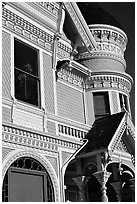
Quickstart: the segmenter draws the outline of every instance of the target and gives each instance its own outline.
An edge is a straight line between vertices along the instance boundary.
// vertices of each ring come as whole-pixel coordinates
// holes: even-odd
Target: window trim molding
[[[17,37],[15,36],[11,37],[13,38],[12,47],[13,45],[12,50],[13,54],[12,55],[12,65],[13,69],[12,78],[13,82],[11,83],[13,83],[11,87],[13,87],[12,94],[13,94],[12,97],[14,99],[17,101],[18,101],[24,104],[24,103],[29,105],[32,106],[36,107],[40,109],[41,109],[42,106],[41,101],[41,95],[42,97],[41,88],[41,73],[40,68],[41,70],[40,63],[40,49],[35,47],[36,46],[32,45],[27,41],[27,42],[22,39],[18,38],[18,35]],[[35,50],[37,53],[37,62],[38,76],[33,76],[35,79],[36,77],[38,82],[39,80],[38,84],[39,82],[38,93],[38,105],[35,105],[21,100],[16,98],[15,95],[15,78],[14,73],[15,75],[15,69],[19,69],[20,68],[16,68],[15,65],[14,57],[16,56],[14,56],[15,50],[15,40],[25,45],[31,49]],[[28,74],[29,76],[29,73]]]
[[[111,113],[110,99],[109,95],[109,91],[96,91],[98,92],[93,92],[93,100],[94,112],[95,120],[99,118],[97,117],[101,118],[99,117],[104,117],[110,115]],[[106,98],[108,105],[107,103],[108,107],[107,107],[109,110],[109,112],[98,114],[97,115],[95,109],[95,105],[94,98],[95,94],[100,94],[101,92],[104,97],[105,95],[105,99],[107,95],[107,100]],[[104,102],[105,104],[105,101]],[[106,110],[106,107],[105,108]]]
[[[43,156],[28,150],[29,151],[21,151],[17,149],[16,149],[7,156],[3,163],[2,175],[3,181],[6,173],[6,172],[14,161],[16,161],[18,158],[23,157],[29,157],[33,158],[41,163],[46,170],[49,175],[53,186],[54,198],[54,202],[58,202],[60,200],[59,195],[60,190],[59,187],[59,181],[55,171],[53,168],[53,167],[49,160],[43,155]]]

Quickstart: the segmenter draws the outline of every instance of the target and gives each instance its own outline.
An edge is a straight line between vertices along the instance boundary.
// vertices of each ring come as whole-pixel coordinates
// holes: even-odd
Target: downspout
[[[58,12],[57,28],[57,30],[54,36],[53,51],[52,66],[53,69],[56,70],[57,56],[57,52],[58,42],[62,34],[64,21],[65,19],[65,12],[64,8],[63,3],[59,3],[61,4],[60,7],[59,11]]]
[[[88,141],[88,139],[82,139],[80,140],[85,141],[84,144],[82,144],[80,148],[76,150],[77,151],[73,153],[75,154],[72,154],[68,160],[63,164],[61,168],[62,182],[62,194],[63,198],[62,196],[62,202],[65,202],[65,198],[64,187],[64,174],[65,168],[70,162],[71,161],[72,161],[79,152],[87,145]]]

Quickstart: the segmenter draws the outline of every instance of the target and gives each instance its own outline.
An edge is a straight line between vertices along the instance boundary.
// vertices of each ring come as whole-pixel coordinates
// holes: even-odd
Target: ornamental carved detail
[[[2,17],[3,17],[2,21],[3,27],[5,27],[15,33],[22,36],[23,37],[28,39],[34,43],[39,44],[37,45],[50,51],[52,51],[52,46],[54,42],[54,38],[55,36],[48,33],[24,19],[16,14],[5,8],[3,8],[2,13]],[[61,41],[61,43],[59,40],[57,47],[58,45],[58,54],[59,54],[66,57],[70,57],[70,53],[72,52],[72,48]]]
[[[3,130],[2,128],[3,133],[2,137],[4,142],[10,142],[16,145],[30,147],[32,148],[41,150],[46,151],[51,151],[57,153],[58,149],[58,146],[62,146],[64,147],[76,149],[79,148],[79,145],[75,143],[66,141],[62,139],[62,140],[52,137],[51,137],[44,135],[39,134],[28,131],[22,130],[17,128],[13,128],[5,125],[3,125]]]
[[[63,79],[63,80],[75,85],[81,88],[82,88],[83,82],[83,78],[75,74],[68,70],[61,68],[59,72],[57,74],[58,78]]]
[[[56,174],[55,173],[53,170],[53,168],[50,163],[47,159],[42,157],[40,154],[25,150],[26,151],[19,151],[19,152],[15,150],[14,152],[15,153],[10,156],[12,157],[9,157],[5,163],[2,173],[3,179],[4,177],[4,176],[7,170],[14,161],[21,157],[30,157],[35,159],[41,163],[45,168],[50,176],[51,180],[52,180],[55,194],[55,200],[56,202],[59,201],[59,186]]]
[[[120,142],[123,135],[123,133],[126,128],[126,122],[124,122],[118,132],[114,141],[113,142],[113,143],[111,147],[111,152],[115,151],[114,150],[118,148],[119,144],[119,142]]]
[[[86,79],[85,84],[86,82],[86,88],[96,89],[101,88],[117,89],[122,91],[126,93],[127,94],[129,94],[131,90],[131,84],[128,80],[123,77],[118,76],[114,76],[107,74],[109,75],[98,75],[90,76]]]

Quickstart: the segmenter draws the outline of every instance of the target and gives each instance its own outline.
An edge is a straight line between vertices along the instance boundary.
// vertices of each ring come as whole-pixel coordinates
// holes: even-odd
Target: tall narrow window
[[[106,92],[96,92],[98,93],[93,93],[94,106],[95,118],[96,119],[106,116],[110,114],[109,100],[108,93]]]
[[[40,86],[39,74],[38,65],[38,51],[35,49],[20,41],[16,39],[15,38],[14,45],[14,57],[15,77],[15,95],[16,99],[29,103],[33,105],[40,106],[40,96],[39,92]]]
[[[128,111],[129,111],[127,99],[127,96],[121,93],[119,93],[120,103],[121,111],[123,107],[124,108]]]

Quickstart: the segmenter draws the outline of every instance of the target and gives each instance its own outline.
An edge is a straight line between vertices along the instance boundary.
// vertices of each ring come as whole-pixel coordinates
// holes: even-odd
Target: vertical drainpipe
[[[65,12],[62,2],[60,5],[60,8],[58,12],[57,26],[57,30],[54,36],[53,49],[52,63],[53,77],[53,83],[54,99],[55,115],[58,115],[57,106],[57,101],[56,86],[56,70],[57,58],[57,54],[58,42],[62,34],[63,27],[65,16]],[[58,126],[56,123],[56,133],[58,133]]]
[[[63,3],[60,3],[60,8],[58,12],[57,26],[57,30],[54,36],[53,48],[52,63],[53,77],[53,81],[54,97],[54,103],[55,111],[55,115],[58,115],[57,106],[57,99],[56,82],[56,70],[57,60],[57,56],[58,42],[61,37],[63,29],[63,26],[65,18],[65,11]],[[59,177],[60,193],[60,201],[62,198],[63,193],[62,190],[63,182],[63,178],[61,177],[63,177],[60,170],[61,168],[61,162],[62,164],[61,156],[61,152],[59,152]],[[56,135],[58,135],[58,124],[56,121],[55,125],[56,123]]]

